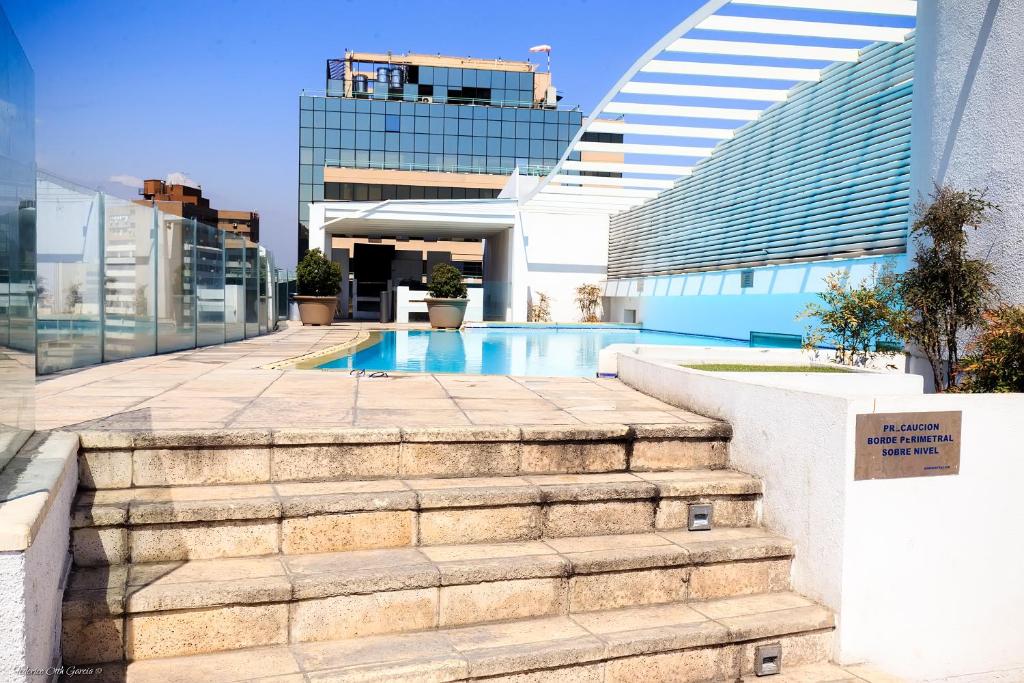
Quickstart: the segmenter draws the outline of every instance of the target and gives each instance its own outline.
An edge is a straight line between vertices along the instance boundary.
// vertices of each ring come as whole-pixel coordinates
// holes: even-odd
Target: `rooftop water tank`
[[[405,75],[404,70],[400,67],[394,67],[389,70],[390,84],[390,88],[401,88],[405,82]]]

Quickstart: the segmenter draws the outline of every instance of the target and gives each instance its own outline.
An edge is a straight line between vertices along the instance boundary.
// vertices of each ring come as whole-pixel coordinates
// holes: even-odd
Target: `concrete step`
[[[308,643],[285,643],[282,631],[280,644],[228,652],[138,661],[127,665],[127,679],[133,683],[254,680],[265,681],[444,681],[485,680],[616,682],[651,681],[734,681],[753,672],[754,648],[763,643],[780,643],[784,671],[828,661],[834,620],[829,611],[793,593],[781,592],[717,600],[649,606],[517,620],[491,625],[443,628],[434,631],[397,635],[382,635]]]
[[[80,461],[83,487],[97,489],[183,485],[236,484],[410,478],[440,478],[627,471],[658,471],[725,467],[731,426],[706,417],[688,423],[635,425],[611,424],[596,426],[551,425],[485,427],[481,426],[320,430],[312,429],[248,430],[82,431]]]
[[[519,541],[568,536],[633,533],[686,527],[689,504],[708,503],[713,507],[713,524],[718,527],[745,527],[758,524],[762,481],[732,470],[683,470],[666,472],[512,476],[492,478],[419,479],[200,486],[151,487],[80,492],[73,509],[72,542],[75,564],[85,566],[249,556],[277,553],[299,554],[393,547]]]
[[[275,644],[330,640],[455,627],[498,621],[566,615],[644,605],[710,600],[730,596],[788,590],[792,544],[761,529],[721,529],[700,532],[674,531],[623,535],[574,537],[501,544],[478,544],[144,564],[75,570],[64,602],[64,649],[66,661],[77,664],[148,659]]]

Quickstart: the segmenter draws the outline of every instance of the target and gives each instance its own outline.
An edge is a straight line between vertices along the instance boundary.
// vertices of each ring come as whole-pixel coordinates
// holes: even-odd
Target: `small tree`
[[[458,269],[447,263],[437,263],[431,271],[429,287],[432,298],[444,298],[465,299],[469,295],[461,273]]]
[[[551,322],[550,311],[550,299],[544,292],[536,292],[537,299],[529,303],[527,315],[528,322]]]
[[[809,303],[797,318],[817,318],[819,322],[808,326],[804,346],[809,350],[827,343],[837,348],[836,360],[843,364],[853,364],[857,361],[864,362],[876,349],[879,341],[899,341],[902,315],[898,286],[898,276],[889,262],[880,267],[872,266],[871,273],[856,286],[851,285],[849,272],[844,270],[830,273],[825,279],[825,290],[817,295],[821,302]]]
[[[1002,306],[984,313],[979,337],[966,347],[969,355],[964,357],[959,369],[962,379],[959,388],[964,391],[981,393],[988,392],[1024,392],[1024,306]]]
[[[307,252],[296,268],[297,292],[298,296],[306,296],[323,297],[336,296],[340,290],[341,278],[341,267],[327,258],[320,249],[316,248]]]
[[[83,303],[83,296],[81,291],[82,287],[81,283],[71,283],[65,296],[65,310],[72,313],[75,312],[76,306],[77,306]]]
[[[37,276],[36,289],[37,304],[41,307],[46,307],[50,302],[50,292],[46,285],[47,281],[42,275]]]
[[[996,205],[986,200],[984,191],[954,189],[948,186],[938,186],[933,192],[930,203],[921,202],[916,206],[917,216],[910,232],[918,239],[913,267],[901,276],[901,294],[909,314],[904,318],[904,337],[917,345],[931,364],[936,392],[955,388],[958,378],[957,371],[960,361],[960,341],[966,332],[982,323],[985,310],[995,295],[991,265],[983,260],[969,258],[967,254],[967,228],[977,228],[988,221],[991,211],[999,209]]]
[[[575,288],[576,295],[575,300],[581,312],[581,321],[587,323],[599,322],[600,319],[597,314],[600,305],[602,292],[601,288],[597,285],[593,284],[585,284]]]

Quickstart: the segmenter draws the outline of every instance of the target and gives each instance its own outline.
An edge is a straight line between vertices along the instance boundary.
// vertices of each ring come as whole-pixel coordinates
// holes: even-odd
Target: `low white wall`
[[[409,313],[416,312],[427,313],[427,305],[423,300],[429,296],[429,291],[413,290],[405,286],[395,287],[395,322],[402,323],[409,323]],[[464,319],[468,322],[480,322],[484,320],[484,289],[480,287],[467,287],[469,301]]]
[[[835,352],[827,349],[806,350],[739,346],[699,346],[652,344],[612,344],[599,351],[598,371],[600,375],[612,377],[617,376],[619,359],[624,355],[640,356],[689,364],[708,363],[732,363],[769,365],[806,364],[810,363],[829,364],[835,361]],[[905,353],[893,354],[875,354],[864,362],[861,367],[849,368],[854,374],[869,371],[900,375],[906,372],[909,358]],[[911,385],[898,384],[899,392],[920,383],[920,378]],[[877,391],[880,385],[872,384],[872,390]]]
[[[711,373],[678,367],[680,361],[621,355],[618,364],[620,378],[630,386],[673,404],[731,422],[734,436],[730,448],[731,465],[765,480],[764,525],[796,541],[797,553],[793,567],[793,588],[835,609],[839,618],[835,657],[842,664],[869,662],[892,674],[915,680],[1024,667],[1024,553],[1019,542],[1018,488],[1024,481],[1024,465],[1014,432],[1024,420],[1024,396],[930,396],[921,394],[921,378],[913,375],[789,375],[765,373]],[[858,413],[932,411],[963,410],[963,425],[960,475],[854,482],[854,424]]]
[[[29,675],[29,671],[44,671],[60,663],[60,638],[64,572],[68,560],[70,508],[78,483],[77,456],[78,438],[67,434],[37,434],[0,474],[0,489],[3,495],[0,505],[0,563],[0,681],[39,681],[53,678],[47,675]]]
[[[1024,667],[1024,516],[1020,500],[1024,477],[1024,459],[1019,437],[1024,418],[1024,395],[973,395],[884,396],[858,403],[857,412],[963,411],[961,465],[957,476],[849,482],[846,498],[846,530],[843,578],[842,653],[846,661],[868,660],[904,676],[929,678]]]

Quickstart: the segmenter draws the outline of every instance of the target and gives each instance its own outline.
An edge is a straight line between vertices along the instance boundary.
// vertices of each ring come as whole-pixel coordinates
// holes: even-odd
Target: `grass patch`
[[[682,367],[713,372],[776,372],[799,373],[850,373],[850,370],[836,366],[815,365],[811,366],[801,365],[774,365],[714,363],[704,364],[682,364]]]

